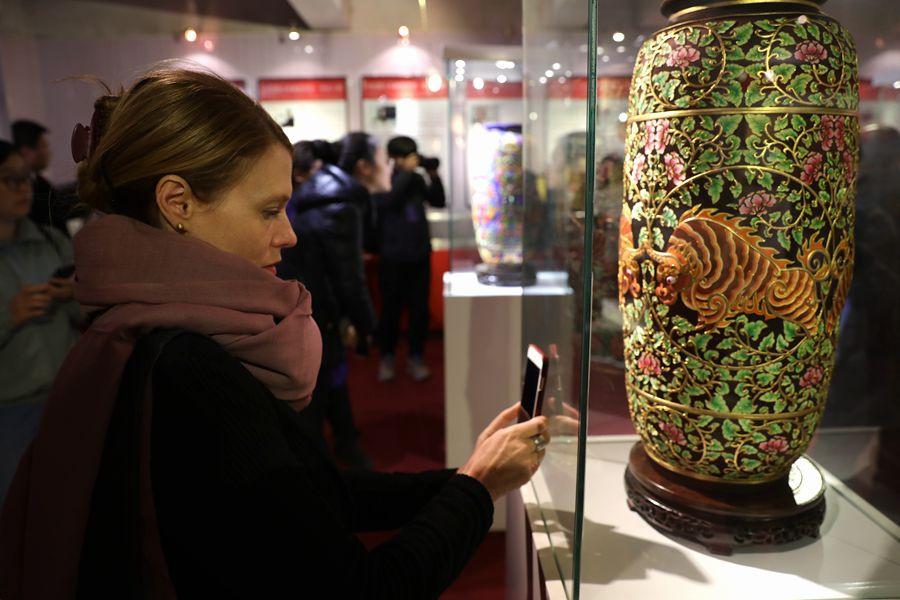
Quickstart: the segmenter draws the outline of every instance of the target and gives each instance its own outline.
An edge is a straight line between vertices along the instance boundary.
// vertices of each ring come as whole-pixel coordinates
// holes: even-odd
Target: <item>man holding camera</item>
[[[436,208],[446,207],[443,185],[438,174],[439,162],[437,158],[420,158],[416,142],[409,137],[401,136],[390,140],[387,147],[389,157],[393,160],[392,191],[384,197],[379,208],[380,236],[380,286],[382,297],[382,312],[380,322],[380,342],[381,361],[378,376],[379,381],[390,381],[396,376],[395,355],[401,314],[405,305],[408,309],[410,349],[407,370],[413,380],[422,381],[430,377],[430,371],[424,361],[424,345],[428,330],[431,244],[429,227],[425,210],[426,203]],[[424,176],[418,170],[421,166]]]

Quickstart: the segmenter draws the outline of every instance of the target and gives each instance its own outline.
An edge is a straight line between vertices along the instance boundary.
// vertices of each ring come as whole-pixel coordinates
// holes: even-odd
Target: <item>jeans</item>
[[[21,458],[37,431],[44,406],[44,402],[30,402],[7,405],[0,405],[0,507],[10,485]]]

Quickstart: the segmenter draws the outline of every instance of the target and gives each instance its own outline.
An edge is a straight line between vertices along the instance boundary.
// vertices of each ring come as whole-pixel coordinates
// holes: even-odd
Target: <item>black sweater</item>
[[[167,343],[154,368],[151,456],[152,487],[164,553],[179,598],[435,598],[453,581],[486,535],[494,515],[489,492],[476,480],[447,470],[412,474],[337,471],[317,435],[308,432],[286,403],[277,399],[220,345],[199,334],[182,334]],[[88,597],[111,585],[109,546],[125,527],[116,522],[109,501],[122,495],[109,492],[111,453],[123,454],[113,438],[118,416],[114,415],[92,504],[92,515],[82,560],[80,597]],[[400,529],[397,534],[369,552],[353,532]],[[132,389],[133,370],[127,369],[121,390]],[[120,392],[119,405],[129,400]]]

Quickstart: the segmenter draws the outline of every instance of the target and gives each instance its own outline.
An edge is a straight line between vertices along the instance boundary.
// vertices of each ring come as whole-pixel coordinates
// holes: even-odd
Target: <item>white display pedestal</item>
[[[458,467],[469,457],[479,434],[497,414],[519,399],[526,344],[534,342],[542,343],[540,333],[529,331],[529,340],[522,340],[523,311],[526,315],[533,305],[545,310],[557,311],[563,319],[571,303],[572,291],[568,286],[566,272],[538,272],[536,285],[525,288],[480,285],[474,272],[444,273],[445,414],[446,455],[447,467]],[[493,530],[505,530],[505,501],[496,503]],[[554,320],[547,321],[547,328],[554,333],[566,329]]]
[[[671,538],[655,530],[627,507],[623,479],[629,451],[637,436],[607,436],[588,439],[585,490],[585,513],[580,598],[650,599],[687,598],[694,600],[819,600],[837,598],[900,598],[900,528],[825,470],[827,511],[819,539],[810,539],[773,549],[737,551],[730,557],[714,556],[692,544]],[[534,549],[527,552],[538,555],[544,582],[542,593],[551,599],[567,599],[562,580],[571,577],[573,515],[552,515],[554,511],[539,507],[537,498],[546,499],[553,484],[543,474],[569,470],[575,459],[575,444],[554,447],[551,443],[543,466],[531,483],[520,490],[531,529]],[[521,556],[508,558],[520,567],[530,558],[520,549]]]

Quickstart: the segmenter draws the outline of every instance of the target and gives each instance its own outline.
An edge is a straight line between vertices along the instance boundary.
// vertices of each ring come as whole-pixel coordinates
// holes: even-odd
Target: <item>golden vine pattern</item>
[[[838,23],[820,14],[782,14],[763,17],[737,16],[667,27],[648,40],[638,55],[630,98],[625,167],[625,196],[621,221],[619,282],[626,355],[629,411],[650,457],[672,470],[701,479],[754,484],[779,478],[808,446],[821,417],[830,380],[840,315],[852,276],[855,181],[858,161],[858,85],[852,40]]]

